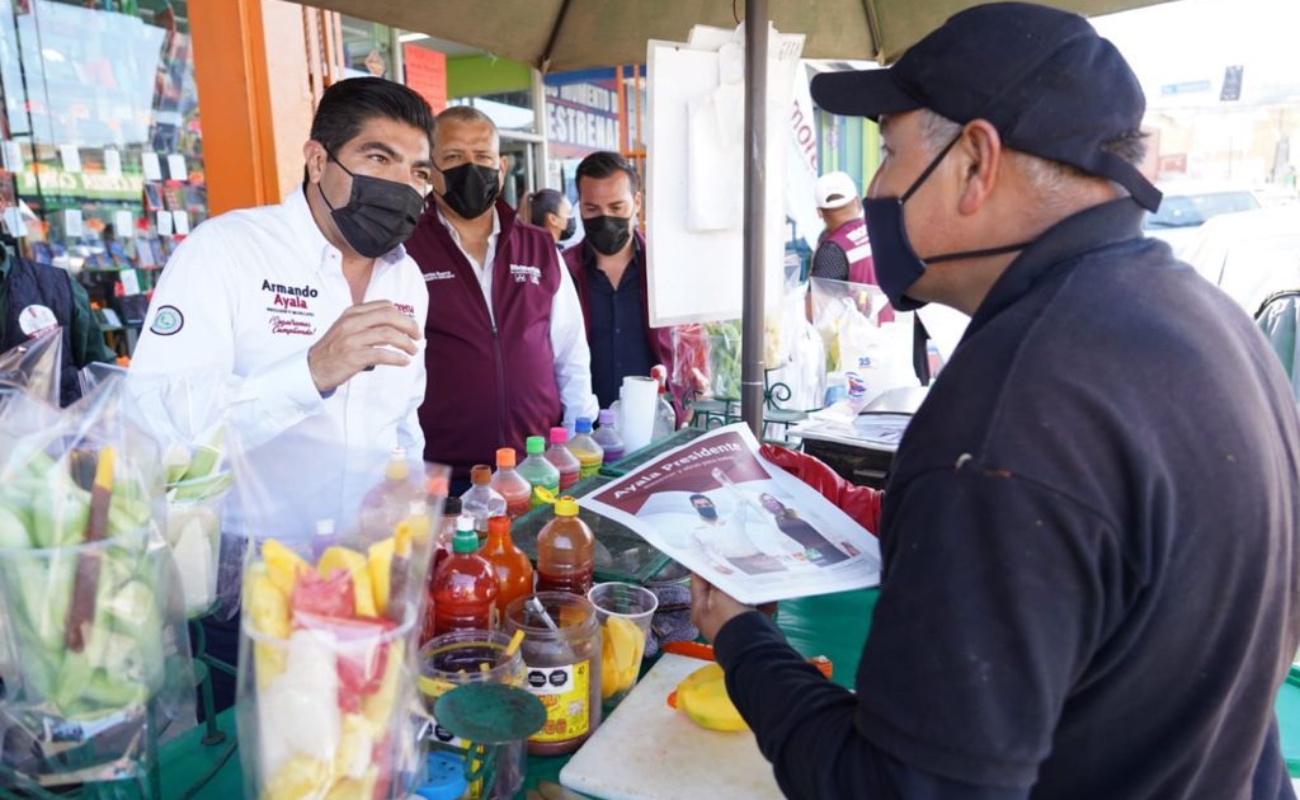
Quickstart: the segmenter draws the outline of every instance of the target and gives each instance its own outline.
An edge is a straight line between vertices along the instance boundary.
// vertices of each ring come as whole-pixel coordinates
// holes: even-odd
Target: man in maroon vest
[[[580,213],[584,230],[584,241],[564,251],[564,260],[576,286],[583,309],[592,356],[592,383],[601,408],[609,407],[618,397],[624,376],[649,374],[654,364],[663,364],[671,369],[673,348],[670,328],[651,328],[649,324],[645,239],[635,226],[641,203],[639,177],[631,164],[616,152],[597,152],[584,158],[575,171]]]
[[[464,106],[447,108],[436,120],[433,153],[432,200],[406,247],[421,267],[430,297],[429,321],[426,326],[428,390],[419,414],[426,441],[425,459],[450,465],[458,482],[465,482],[474,463],[492,464],[497,447],[512,447],[522,453],[527,436],[546,434],[550,427],[563,424],[571,428],[576,417],[595,417],[598,410],[591,388],[590,359],[582,313],[569,276],[561,266],[554,242],[544,231],[518,222],[515,214],[500,197],[506,169],[495,124],[479,110]]]
[[[878,285],[861,202],[852,178],[844,172],[836,171],[820,176],[814,185],[819,215],[827,225],[813,258],[810,277]],[[880,313],[880,322],[888,322],[894,319],[891,307],[884,307]]]

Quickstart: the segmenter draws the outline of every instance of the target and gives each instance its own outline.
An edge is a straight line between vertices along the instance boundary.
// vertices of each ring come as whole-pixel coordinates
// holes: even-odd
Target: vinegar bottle
[[[538,534],[538,591],[562,591],[585,596],[593,584],[594,562],[594,537],[591,530],[578,516],[579,506],[574,498],[565,495],[555,502],[555,517]]]

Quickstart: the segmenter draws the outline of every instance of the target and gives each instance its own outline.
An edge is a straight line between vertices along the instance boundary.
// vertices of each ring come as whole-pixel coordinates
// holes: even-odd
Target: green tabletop
[[[780,604],[778,622],[797,651],[808,657],[823,655],[833,660],[835,681],[846,686],[853,685],[862,643],[865,639],[878,590],[859,591],[787,601]],[[233,800],[244,796],[238,751],[228,756],[235,729],[232,710],[220,715],[219,723],[229,738],[227,742],[215,745],[202,745],[203,728],[198,728],[164,747],[162,764],[164,793],[167,800],[180,800],[185,788],[204,782],[189,798],[196,800]],[[535,788],[539,781],[558,782],[559,772],[568,761],[567,757],[538,758],[529,757],[527,767],[526,788]]]
[[[795,648],[804,656],[824,655],[832,660],[834,667],[833,681],[851,688],[855,678],[862,644],[866,638],[878,591],[873,589],[787,601],[780,604],[778,622]],[[228,743],[211,746],[201,745],[202,729],[197,729],[163,748],[163,783],[167,800],[232,800],[243,796],[238,751],[223,762],[221,757],[229,752]],[[1300,670],[1294,670],[1289,681],[1283,684],[1276,706],[1281,726],[1284,752],[1293,776],[1300,772]],[[539,781],[558,782],[559,772],[568,761],[567,757],[528,758],[526,788],[535,788]],[[232,739],[235,733],[232,712],[221,714],[220,724]],[[181,795],[185,788],[196,784],[210,776],[193,795]]]

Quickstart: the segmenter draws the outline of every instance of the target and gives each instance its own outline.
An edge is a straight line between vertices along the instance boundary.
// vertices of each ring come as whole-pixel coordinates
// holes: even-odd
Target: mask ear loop
[[[950,141],[935,157],[926,168],[900,198],[900,204],[906,202],[920,187],[938,167],[949,152],[961,139],[964,134],[964,127],[963,131]]]

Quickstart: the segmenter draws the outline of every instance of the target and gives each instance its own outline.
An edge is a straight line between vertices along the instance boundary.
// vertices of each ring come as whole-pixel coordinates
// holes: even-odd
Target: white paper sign
[[[4,165],[7,170],[13,172],[20,172],[24,171],[25,167],[22,149],[19,143],[15,141],[5,141],[3,144],[3,153]]]
[[[104,151],[104,167],[105,175],[110,178],[120,178],[122,173],[121,166],[121,155],[118,150],[109,148]]]
[[[15,238],[21,238],[27,236],[27,229],[19,208],[11,206],[4,210],[4,223],[10,235]]]
[[[83,233],[83,221],[81,209],[67,209],[64,213],[65,234],[70,237],[80,237]]]
[[[134,228],[134,222],[132,212],[124,210],[119,210],[114,213],[114,227],[116,235],[118,239],[125,239],[130,236]]]
[[[171,154],[168,158],[168,175],[170,180],[183,182],[188,181],[189,175],[184,156],[179,154]]]
[[[118,328],[122,327],[121,320],[113,309],[106,307],[100,310],[105,321],[110,328]]]
[[[187,211],[183,210],[173,211],[174,227],[176,235],[186,235],[190,233],[190,225]]]
[[[144,152],[142,155],[142,167],[144,179],[150,181],[155,181],[162,180],[161,167],[160,161],[157,153],[153,152]]]
[[[126,269],[121,271],[120,278],[123,285],[123,290],[126,295],[137,295],[141,293],[141,289],[137,271],[133,269]]]
[[[78,148],[74,145],[61,145],[58,147],[64,171],[71,173],[78,173],[82,172],[82,166]]]
[[[157,231],[160,236],[169,236],[173,234],[174,219],[170,211],[160,210],[156,212],[156,223]]]

